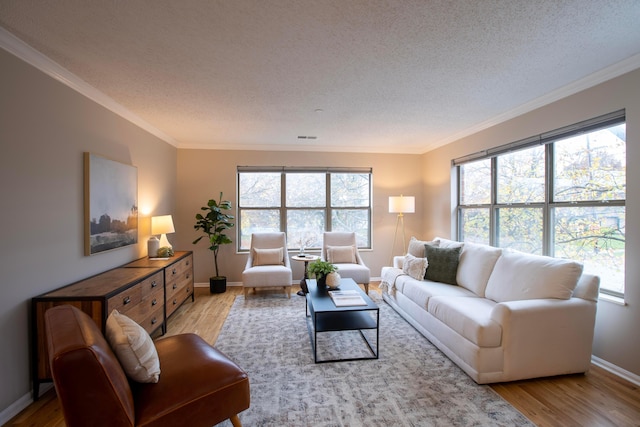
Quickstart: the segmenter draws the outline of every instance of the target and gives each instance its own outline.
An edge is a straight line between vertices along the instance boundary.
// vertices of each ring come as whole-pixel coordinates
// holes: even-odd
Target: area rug
[[[379,359],[345,362],[315,364],[306,324],[304,298],[294,295],[289,299],[279,295],[252,295],[247,300],[241,295],[236,298],[215,345],[241,366],[249,375],[251,391],[251,407],[239,415],[244,426],[459,426],[531,426],[530,421],[487,386],[478,385],[385,303],[375,291],[370,296],[380,306]],[[319,335],[318,350],[321,357],[350,356],[367,355],[367,349],[358,333],[331,332]],[[232,426],[228,420],[222,426]]]

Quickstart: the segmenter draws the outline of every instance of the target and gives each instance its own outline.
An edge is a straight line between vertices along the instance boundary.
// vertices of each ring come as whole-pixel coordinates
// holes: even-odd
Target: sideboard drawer
[[[142,299],[142,288],[138,286],[134,286],[107,300],[107,315],[111,313],[115,309],[123,314],[127,314],[141,303]]]
[[[173,265],[166,268],[167,274],[166,279],[167,283],[169,283],[180,278],[187,272],[192,273],[192,255],[188,255],[183,259],[177,262]]]
[[[51,307],[64,304],[70,304],[89,314],[104,333],[108,315],[115,309],[134,320],[151,334],[161,328],[163,335],[166,331],[166,318],[172,313],[190,296],[194,300],[193,283],[193,254],[189,251],[176,251],[175,256],[168,259],[155,259],[144,257],[127,264],[32,298],[32,354],[31,358],[34,400],[39,398],[39,387],[42,382],[51,380],[44,323],[44,312]]]
[[[164,320],[164,305],[158,305],[154,311],[150,311],[145,317],[139,320],[136,320],[138,324],[150,333],[156,329],[163,324]]]

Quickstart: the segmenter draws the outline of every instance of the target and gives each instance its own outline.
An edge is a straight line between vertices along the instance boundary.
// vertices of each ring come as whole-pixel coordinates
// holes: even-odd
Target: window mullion
[[[326,195],[325,206],[325,230],[332,231],[332,223],[331,218],[332,214],[331,197],[331,174],[326,172],[325,188],[326,186],[325,197]]]
[[[280,198],[281,196],[280,209],[280,230],[288,234],[287,223],[286,219],[287,217],[286,193],[286,173],[282,171],[281,176],[281,181],[280,183],[281,187],[281,191]]]

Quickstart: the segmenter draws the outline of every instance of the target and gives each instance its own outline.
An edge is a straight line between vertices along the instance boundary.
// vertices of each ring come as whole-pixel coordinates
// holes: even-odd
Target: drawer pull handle
[[[152,304],[152,306],[155,306],[157,304],[157,300],[155,299],[153,299]]]
[[[158,322],[157,321],[157,320],[155,317],[151,320],[151,324],[153,325]]]
[[[187,287],[185,290],[188,295],[190,293],[190,289]]]
[[[175,305],[177,304],[177,300],[175,298],[173,301],[174,306]]]
[[[186,261],[186,265],[189,266],[190,265],[190,261]]]
[[[177,271],[174,267],[174,269],[172,269],[172,273],[174,276],[177,272]]]
[[[128,296],[126,297],[125,297],[123,301],[123,305],[126,305],[130,303],[131,301],[130,297]]]
[[[154,281],[151,283],[151,287],[153,288],[157,287],[157,285],[156,281]]]
[[[186,279],[189,279],[190,277],[190,276],[188,273],[186,276]]]
[[[176,289],[177,287],[177,283],[172,285],[174,286],[171,288]]]

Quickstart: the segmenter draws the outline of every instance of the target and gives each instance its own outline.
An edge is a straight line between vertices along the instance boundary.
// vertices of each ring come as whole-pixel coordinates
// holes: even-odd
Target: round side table
[[[309,262],[314,261],[320,258],[319,256],[306,254],[302,256],[300,255],[295,255],[290,258],[295,261],[304,262],[304,270],[303,277],[300,282],[301,290],[297,292],[297,295],[304,296],[307,292],[306,279],[308,279],[307,268]]]

